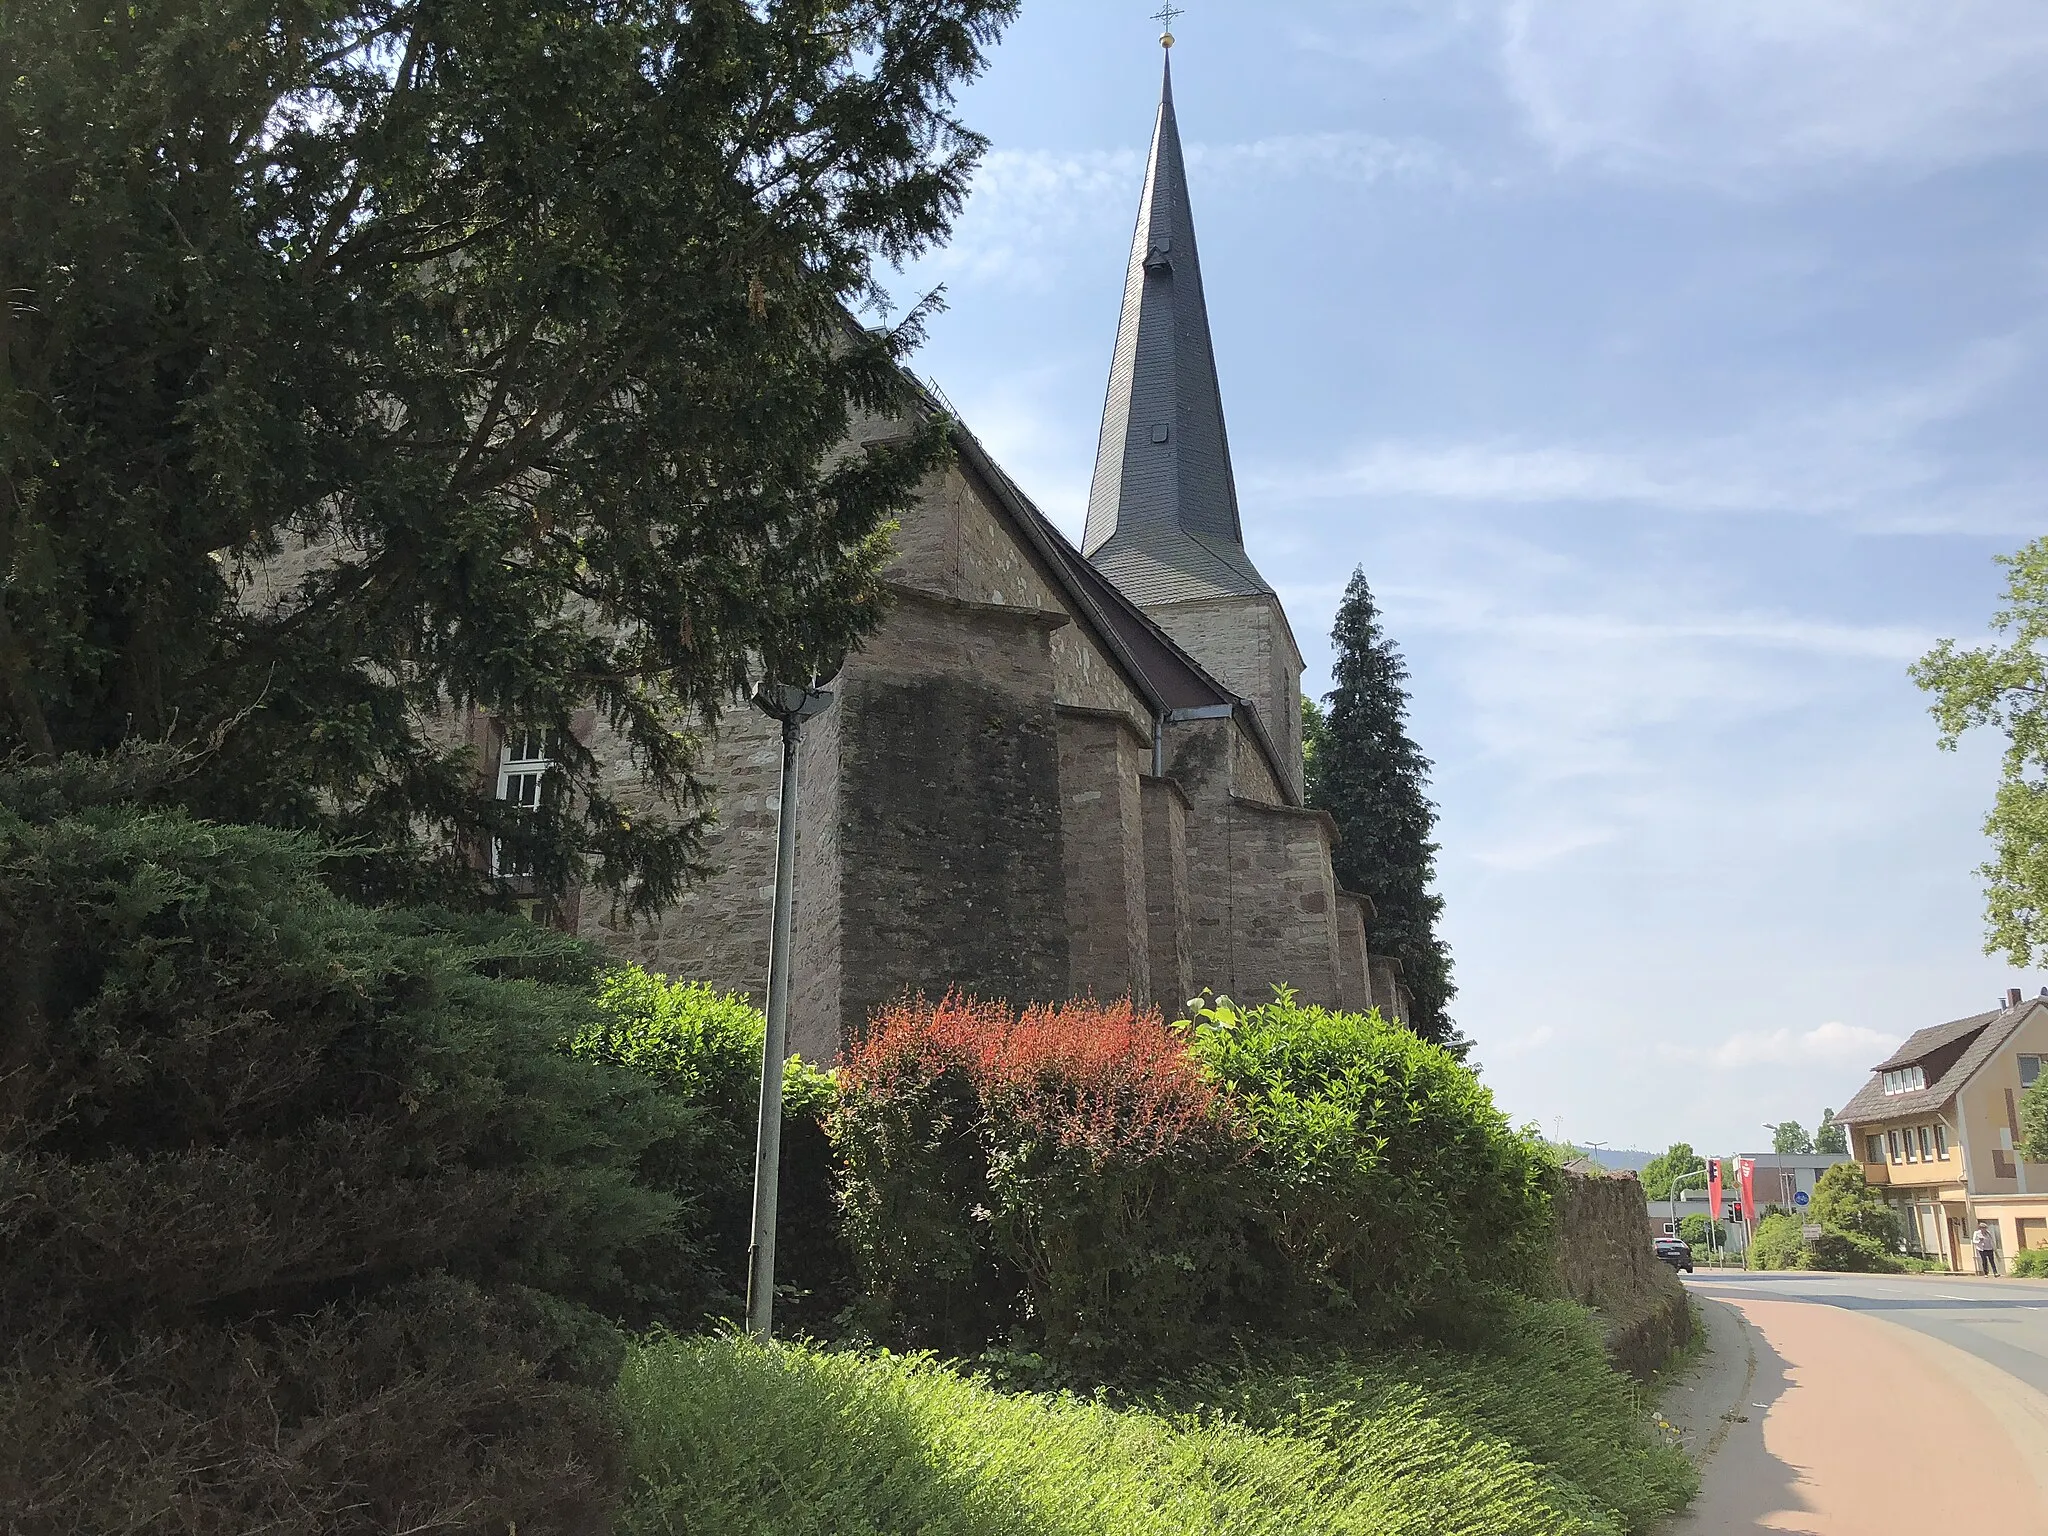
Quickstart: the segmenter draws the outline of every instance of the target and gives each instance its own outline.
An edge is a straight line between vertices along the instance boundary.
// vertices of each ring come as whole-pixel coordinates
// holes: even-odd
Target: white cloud
[[[1033,286],[1050,282],[1060,267],[1077,251],[1119,250],[1124,242],[1113,231],[1131,219],[1142,178],[1143,157],[1136,149],[1072,152],[997,149],[988,154],[977,173],[970,197],[948,245],[920,264],[920,271],[947,278],[960,277]]]
[[[1463,180],[1457,165],[1442,147],[1423,139],[1393,139],[1360,132],[1334,132],[1276,135],[1244,143],[1215,145],[1196,143],[1187,147],[1192,182],[1198,172],[1205,174],[1220,191],[1249,182],[1262,183],[1280,176],[1297,176],[1328,182],[1367,184],[1389,179],[1452,181]]]
[[[1003,148],[989,152],[977,173],[970,197],[948,244],[919,264],[920,274],[1043,287],[1055,281],[1070,262],[1123,259],[1142,186],[1145,156],[1137,147],[1071,152]],[[1392,139],[1361,132],[1333,131],[1277,135],[1236,143],[1191,142],[1185,147],[1199,213],[1284,178],[1330,185],[1359,185],[1394,179],[1460,182],[1461,174],[1444,149],[1420,138]]]
[[[2035,0],[1505,0],[1502,59],[1507,87],[1539,142],[1560,161],[1583,161],[1624,172],[1750,188],[1782,176],[1886,168],[1918,172],[2000,155],[2048,150],[2048,7]]]
[[[1897,1038],[1872,1029],[1833,1020],[1803,1031],[1786,1028],[1737,1032],[1724,1037],[1707,1050],[1671,1045],[1665,1053],[1677,1059],[1700,1060],[1718,1068],[1737,1069],[1761,1066],[1793,1066],[1816,1065],[1853,1069],[1882,1059],[1897,1045]]]
[[[1969,343],[1940,365],[1886,385],[1775,401],[1745,422],[1661,440],[1636,433],[1626,442],[1543,442],[1510,435],[1444,440],[1383,439],[1360,441],[1335,462],[1306,468],[1256,466],[1240,478],[1248,491],[1274,504],[1294,500],[1413,497],[1456,502],[1536,505],[1578,502],[1708,514],[1786,513],[1825,516],[1869,529],[2012,531],[2036,527],[2044,507],[2041,463],[1987,464],[1947,450],[1940,435],[2024,384],[2043,350],[2030,329]]]

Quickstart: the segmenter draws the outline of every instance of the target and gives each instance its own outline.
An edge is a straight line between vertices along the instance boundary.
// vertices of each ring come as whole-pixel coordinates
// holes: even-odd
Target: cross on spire
[[[1172,4],[1170,0],[1166,0],[1162,7],[1152,18],[1162,25],[1162,45],[1170,47],[1172,44],[1172,26],[1179,16],[1185,13],[1183,9]]]

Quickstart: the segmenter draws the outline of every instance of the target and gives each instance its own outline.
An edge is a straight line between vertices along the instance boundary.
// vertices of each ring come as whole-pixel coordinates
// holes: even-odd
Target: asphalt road
[[[2048,1396],[2048,1281],[2014,1281],[1966,1276],[1875,1276],[1808,1274],[1793,1272],[1720,1272],[1703,1270],[1690,1277],[1695,1293],[1703,1297],[1803,1302],[1847,1309],[1913,1330],[1965,1351]]]
[[[1703,1271],[1688,1282],[1701,1303],[1711,1346],[1702,1366],[1672,1384],[1662,1400],[1681,1442],[1702,1466],[1702,1495],[1669,1536],[1749,1536],[1753,1533],[1799,1533],[1803,1536],[1887,1536],[1952,1528],[2048,1534],[2048,1283],[1938,1276],[1876,1277]]]

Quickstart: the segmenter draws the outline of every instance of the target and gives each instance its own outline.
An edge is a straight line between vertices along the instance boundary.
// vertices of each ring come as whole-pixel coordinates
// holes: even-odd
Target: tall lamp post
[[[833,696],[818,685],[779,684],[763,681],[752,696],[754,705],[781,724],[782,750],[777,857],[774,896],[747,1287],[747,1331],[764,1340],[772,1334],[776,1223],[792,930],[798,760],[802,725],[828,708]]]

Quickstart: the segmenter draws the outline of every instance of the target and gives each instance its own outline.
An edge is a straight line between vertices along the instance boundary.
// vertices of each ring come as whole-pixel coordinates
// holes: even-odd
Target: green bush
[[[1898,1232],[1897,1216],[1878,1191],[1867,1184],[1861,1165],[1852,1162],[1828,1167],[1818,1181],[1807,1214],[1809,1219],[1839,1231],[1864,1237],[1888,1254],[1897,1246]]]
[[[1801,1220],[1785,1211],[1772,1211],[1762,1217],[1755,1227],[1749,1250],[1751,1265],[1761,1270],[1787,1270],[1807,1267]]]
[[[1465,1327],[1492,1292],[1550,1286],[1550,1164],[1537,1140],[1512,1131],[1474,1075],[1446,1052],[1378,1019],[1301,1007],[1285,999],[1244,1011],[1223,1000],[1173,1029],[1125,1004],[1011,1010],[958,998],[886,1009],[849,1059],[836,1133],[847,1164],[847,1230],[867,1289],[870,1327],[888,1341],[965,1356],[1000,1341],[1096,1379],[1125,1370],[1156,1371],[1205,1356],[1236,1336],[1302,1337],[1335,1329],[1362,1338],[1408,1326]]]
[[[1243,1146],[1181,1040],[1153,1013],[1089,1001],[1023,1011],[957,997],[884,1009],[847,1060],[835,1133],[846,1164],[846,1229],[865,1285],[864,1320],[881,1338],[958,1355],[973,1354],[999,1340],[1095,1375],[1137,1364],[1153,1367],[1221,1346],[1255,1301],[1243,1197]]]
[[[695,982],[675,982],[628,964],[606,974],[598,991],[598,1013],[571,1041],[574,1054],[622,1066],[651,1081],[682,1113],[674,1132],[648,1148],[639,1161],[641,1183],[673,1194],[681,1207],[678,1222],[622,1257],[625,1287],[611,1310],[639,1325],[658,1322],[683,1330],[738,1316],[744,1307],[765,1020],[749,999]],[[824,1125],[838,1094],[831,1075],[792,1057],[786,1065],[777,1234],[778,1324],[820,1327],[850,1301],[851,1265],[839,1229],[835,1188],[837,1164]]]
[[[1805,1245],[1806,1251],[1802,1267],[1815,1270],[1866,1273],[1901,1273],[1907,1268],[1888,1246],[1859,1232],[1846,1232],[1829,1226],[1820,1237]]]
[[[618,1452],[606,1400],[621,1341],[584,1303],[617,1286],[616,1256],[663,1227],[674,1203],[633,1178],[642,1151],[677,1129],[674,1111],[626,1074],[567,1056],[559,1045],[589,1019],[593,958],[583,947],[515,921],[362,910],[321,887],[321,852],[301,837],[201,822],[128,804],[166,764],[137,755],[0,772],[0,1338],[0,1502],[12,1531],[384,1531],[460,1523],[469,1529],[586,1530],[605,1518]]]
[[[759,1345],[743,1339],[653,1340],[635,1350],[621,1378],[620,1397],[630,1424],[632,1499],[618,1529],[633,1536],[1157,1536],[1582,1536],[1641,1531],[1684,1503],[1697,1484],[1682,1454],[1652,1440],[1628,1385],[1606,1365],[1585,1313],[1565,1302],[1516,1307],[1497,1346],[1475,1354],[1417,1351],[1216,1370],[1151,1404],[1118,1407],[1101,1397],[1004,1393],[925,1358]]]
[[[1503,1288],[1533,1292],[1548,1286],[1551,1262],[1550,1163],[1537,1139],[1513,1130],[1475,1074],[1446,1051],[1379,1017],[1300,1006],[1284,993],[1275,1002],[1244,1010],[1223,999],[1198,1010],[1190,1029],[1190,1050],[1250,1134],[1254,1219],[1280,1261],[1258,1299],[1261,1312],[1287,1307],[1300,1320],[1331,1313],[1376,1331],[1428,1314],[1447,1320],[1485,1292]]]
[[[2010,1257],[2009,1276],[2022,1278],[2048,1277],[2048,1248],[2031,1248],[2021,1250]]]
[[[1782,1210],[1766,1214],[1758,1224],[1750,1248],[1751,1263],[1760,1270],[1813,1270],[1876,1273],[1902,1273],[1904,1266],[1888,1245],[1860,1231],[1847,1231],[1824,1223],[1821,1236],[1809,1242],[1802,1236],[1806,1220]]]
[[[1726,1243],[1726,1224],[1711,1221],[1710,1217],[1695,1213],[1679,1218],[1679,1236],[1696,1249]]]

